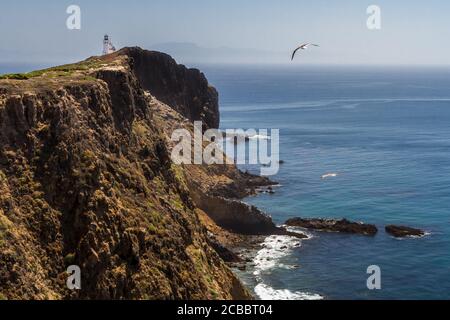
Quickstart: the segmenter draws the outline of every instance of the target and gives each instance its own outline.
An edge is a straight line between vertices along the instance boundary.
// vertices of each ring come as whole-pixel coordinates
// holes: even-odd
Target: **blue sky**
[[[101,52],[101,41],[104,33],[110,34],[117,47],[137,45],[151,50],[154,44],[170,42],[190,42],[206,48],[226,47],[231,48],[249,48],[266,52],[274,52],[261,58],[258,62],[289,62],[289,52],[299,43],[306,41],[318,42],[322,47],[305,52],[296,63],[349,64],[450,64],[450,2],[446,0],[411,1],[401,0],[343,0],[335,1],[317,0],[313,1],[299,0],[188,0],[120,0],[100,1],[74,0],[70,1],[52,0],[2,0],[0,6],[0,63],[10,62],[45,63],[76,61]],[[382,29],[375,31],[366,28],[366,8],[372,4],[381,6]],[[81,7],[81,30],[67,30],[66,25],[66,8],[73,3]],[[237,54],[233,59],[239,62],[240,58]]]

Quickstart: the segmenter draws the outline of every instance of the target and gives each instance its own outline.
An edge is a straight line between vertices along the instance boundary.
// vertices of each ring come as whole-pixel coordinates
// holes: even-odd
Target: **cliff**
[[[215,88],[209,85],[207,80],[203,74],[197,69],[190,69],[178,64],[170,56],[163,53],[143,50],[137,47],[125,48],[111,56],[127,55],[131,60],[131,69],[133,73],[138,80],[142,89],[147,90],[158,100],[168,105],[185,117],[192,121],[203,121],[207,128],[218,128],[220,120],[218,102],[218,94]]]
[[[204,119],[209,126],[218,126],[217,94],[199,71],[179,66],[169,57],[163,54],[132,48],[101,58],[92,58],[77,64],[47,69],[0,81],[0,295],[9,299],[63,299],[78,298],[101,299],[216,299],[250,298],[248,293],[208,243],[206,230],[200,223],[186,185],[177,168],[171,163],[166,140],[154,119],[145,89],[189,119]],[[65,284],[67,265],[78,264],[82,271],[82,291],[69,291]]]
[[[219,256],[228,252],[215,242],[208,231],[220,227],[247,234],[267,234],[278,232],[270,218],[258,211],[230,198],[238,199],[254,192],[255,186],[271,184],[268,180],[240,172],[235,166],[175,166],[170,159],[170,131],[177,127],[192,129],[192,120],[203,120],[207,127],[213,128],[219,126],[218,95],[201,72],[179,65],[169,56],[136,48],[126,48],[107,56],[90,58],[82,62],[19,75],[0,76],[0,298],[13,299],[250,299],[251,296]],[[66,267],[77,264],[81,268],[82,288],[76,292],[66,288]],[[244,228],[236,229],[242,219]]]

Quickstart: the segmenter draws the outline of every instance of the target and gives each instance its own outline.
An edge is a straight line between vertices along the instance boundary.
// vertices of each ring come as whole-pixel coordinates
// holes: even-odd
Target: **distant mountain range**
[[[173,42],[168,42],[166,43],[161,43],[150,46],[150,49],[167,53],[174,57],[178,61],[184,63],[255,63],[278,62],[289,61],[289,52],[280,52],[247,48],[214,47],[214,48],[203,47],[193,43]]]

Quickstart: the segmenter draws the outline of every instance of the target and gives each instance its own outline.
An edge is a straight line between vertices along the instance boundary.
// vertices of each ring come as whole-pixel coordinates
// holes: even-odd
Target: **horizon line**
[[[304,64],[297,62],[292,63],[288,62],[233,62],[229,61],[215,62],[185,61],[181,62],[175,59],[178,64],[182,64],[189,68],[194,68],[203,66],[208,67],[212,66],[227,67],[237,66],[258,67],[290,67],[294,68],[309,67],[323,68],[330,67],[348,67],[352,68],[359,67],[364,68],[362,67],[370,68],[374,67],[393,68],[450,68],[450,64],[416,64],[378,63],[304,63]],[[19,67],[29,67],[29,69],[17,72],[24,73],[40,70],[40,68],[44,68],[58,66],[80,62],[84,60],[69,60],[63,61],[58,59],[57,62],[42,61],[34,62],[23,61],[17,62],[10,61],[0,62],[0,69],[2,66]],[[4,73],[0,70],[0,75],[11,73],[14,73],[15,71]]]

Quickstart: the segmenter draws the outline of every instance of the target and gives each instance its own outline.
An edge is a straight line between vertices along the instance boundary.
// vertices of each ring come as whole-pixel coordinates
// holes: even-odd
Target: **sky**
[[[138,46],[148,49],[163,48],[183,63],[196,62],[213,62],[248,63],[290,63],[290,53],[299,43],[312,42],[320,44],[320,48],[313,48],[301,53],[294,63],[310,64],[419,65],[450,65],[450,1],[446,0],[368,0],[278,0],[125,0],[94,1],[82,0],[65,1],[61,0],[2,0],[0,4],[0,63],[54,64],[78,61],[93,55],[101,55],[103,34],[108,33],[117,47]],[[67,15],[66,10],[69,5],[78,5],[81,10],[81,30],[69,30],[66,26]],[[366,23],[369,16],[365,10],[373,3],[381,8],[381,30],[368,30]]]

